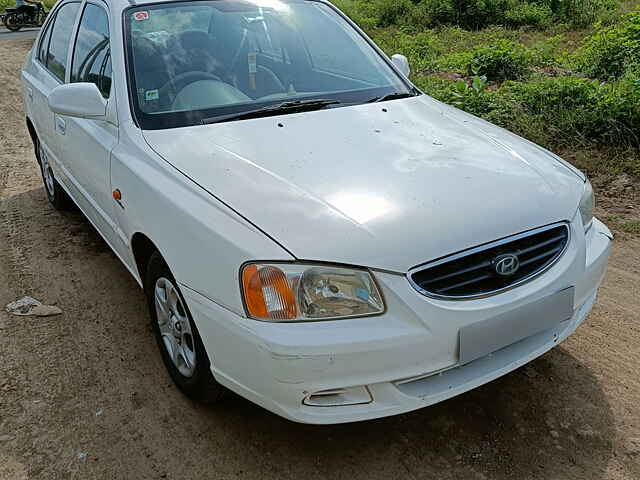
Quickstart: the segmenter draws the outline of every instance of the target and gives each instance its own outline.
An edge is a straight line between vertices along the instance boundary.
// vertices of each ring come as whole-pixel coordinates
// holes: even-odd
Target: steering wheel
[[[222,80],[216,75],[208,72],[200,71],[183,72],[168,81],[168,82],[159,89],[159,99],[168,99],[165,101],[160,100],[164,106],[169,106],[174,100],[180,92],[182,90],[189,85],[198,81],[205,80],[211,80],[220,82]],[[174,94],[170,97],[170,93]]]

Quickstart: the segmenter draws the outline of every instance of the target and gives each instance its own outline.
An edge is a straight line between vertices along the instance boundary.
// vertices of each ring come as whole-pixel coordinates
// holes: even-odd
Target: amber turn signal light
[[[259,266],[249,265],[242,270],[242,281],[244,298],[248,313],[253,318],[265,320],[288,320],[296,318],[297,310],[294,293],[284,272],[276,267],[268,265]]]

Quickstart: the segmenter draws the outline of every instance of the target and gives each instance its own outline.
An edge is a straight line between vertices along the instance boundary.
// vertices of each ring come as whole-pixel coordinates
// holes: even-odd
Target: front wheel
[[[49,201],[57,210],[68,210],[73,206],[73,202],[66,192],[60,185],[56,179],[52,170],[48,155],[44,149],[39,139],[36,139],[36,145],[37,157],[40,167],[46,194]]]
[[[20,16],[16,13],[10,13],[5,15],[3,23],[7,29],[13,32],[19,31],[23,26],[20,20]]]
[[[213,378],[210,367],[210,362],[194,322],[176,281],[163,258],[156,252],[152,256],[148,264],[145,289],[151,318],[152,327],[165,365],[176,385],[190,398],[206,403],[213,403],[221,397],[224,388]]]

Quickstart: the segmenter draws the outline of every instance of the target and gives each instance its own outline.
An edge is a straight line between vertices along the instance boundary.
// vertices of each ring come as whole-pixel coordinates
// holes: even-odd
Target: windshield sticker
[[[257,62],[257,52],[249,52],[248,55],[249,82],[249,85],[252,90],[256,90],[257,86],[256,84]]]
[[[141,21],[148,20],[150,15],[148,11],[138,11],[140,12],[135,12],[133,15],[135,20],[137,21]]]
[[[160,90],[157,89],[153,90],[149,90],[145,92],[145,101],[151,101],[158,100],[159,98],[159,91]]]

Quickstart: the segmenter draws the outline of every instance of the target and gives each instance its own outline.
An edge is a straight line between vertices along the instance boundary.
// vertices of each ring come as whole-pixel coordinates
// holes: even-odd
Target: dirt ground
[[[614,255],[596,307],[580,329],[562,345],[527,366],[485,386],[435,406],[401,416],[349,425],[319,427],[290,423],[230,393],[220,406],[204,407],[190,402],[172,386],[152,337],[143,296],[134,281],[80,212],[57,213],[47,202],[24,125],[18,71],[30,41],[4,41],[0,43],[1,126],[0,133],[0,459],[0,479],[153,479],[257,478],[274,479],[508,479],[640,479],[640,235],[618,231]],[[640,204],[628,179],[595,180],[601,195],[600,217],[640,219]],[[26,294],[61,307],[65,314],[47,319],[6,315],[4,305]]]

